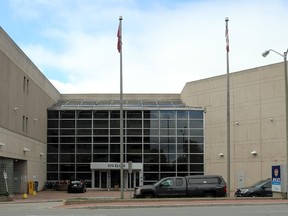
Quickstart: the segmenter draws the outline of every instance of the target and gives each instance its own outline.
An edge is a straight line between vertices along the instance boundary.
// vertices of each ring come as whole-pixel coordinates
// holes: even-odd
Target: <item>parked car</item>
[[[153,185],[145,185],[141,187],[134,188],[134,197],[137,198],[172,197],[225,197],[227,190],[226,183],[222,176],[214,175],[193,175],[195,176],[177,177],[169,177],[162,179],[158,182]]]
[[[82,180],[72,180],[74,181],[70,181],[68,184],[67,192],[69,193],[74,192],[79,192],[83,193],[86,192],[86,185],[84,181]]]
[[[264,179],[259,181],[251,186],[247,187],[240,188],[236,190],[235,195],[237,197],[272,197],[272,183],[270,178],[266,179]]]

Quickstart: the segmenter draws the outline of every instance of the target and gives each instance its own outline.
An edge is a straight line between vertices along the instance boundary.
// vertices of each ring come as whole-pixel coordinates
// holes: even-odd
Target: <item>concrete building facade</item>
[[[46,177],[47,123],[47,108],[59,100],[61,95],[25,54],[21,50],[4,31],[1,27],[0,30],[0,98],[1,102],[0,109],[0,180],[0,191],[3,193],[19,193],[26,192],[27,186],[27,182],[33,180],[37,181],[42,185],[46,181]],[[8,173],[5,179],[3,173]]]
[[[251,69],[230,74],[230,84],[231,144],[231,186],[232,190],[236,188],[249,185],[261,179],[271,177],[271,166],[277,164],[285,164],[287,159],[286,157],[285,108],[285,93],[284,70],[283,63],[275,64]],[[226,97],[227,99],[226,75],[224,75],[187,83],[181,93],[181,99],[188,105],[206,107],[205,138],[205,171],[208,173],[217,173],[226,177],[227,141],[227,112]],[[223,157],[218,155],[223,152]]]
[[[0,98],[1,102],[0,109],[0,193],[22,193],[26,191],[28,181],[35,180],[39,182],[39,188],[42,189],[47,178],[47,111],[60,101],[67,100],[109,100],[117,98],[117,95],[107,94],[60,94],[57,90],[9,36],[0,27]],[[233,192],[237,187],[246,186],[258,180],[271,176],[271,165],[286,163],[285,104],[285,96],[283,63],[270,65],[237,72],[230,74],[231,118],[231,191]],[[226,97],[227,93],[226,84],[226,74],[201,80],[186,83],[181,93],[177,94],[137,94],[125,95],[127,100],[149,100],[170,99],[181,100],[187,107],[200,109],[205,111],[204,120],[204,164],[203,173],[208,174],[220,174],[227,180],[226,166],[227,162]],[[5,179],[3,173],[8,173]]]

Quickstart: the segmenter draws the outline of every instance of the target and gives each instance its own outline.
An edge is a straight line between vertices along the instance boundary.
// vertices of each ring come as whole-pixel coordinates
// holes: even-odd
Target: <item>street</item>
[[[218,216],[228,215],[239,216],[284,216],[288,215],[288,205],[284,204],[250,205],[242,205],[236,206],[232,205],[219,206],[183,207],[164,207],[159,206],[158,208],[154,207],[128,208],[109,208],[105,209],[101,208],[82,208],[74,209],[70,206],[69,208],[65,207],[61,202],[48,202],[46,203],[36,203],[14,204],[4,204],[0,205],[0,215],[19,216],[77,216],[145,216],[184,216],[192,215],[199,216],[205,216],[209,215]]]

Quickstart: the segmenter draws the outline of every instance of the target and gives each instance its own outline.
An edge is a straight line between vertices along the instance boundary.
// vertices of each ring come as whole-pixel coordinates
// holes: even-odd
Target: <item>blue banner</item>
[[[275,192],[281,192],[281,180],[280,165],[275,165],[277,166],[272,166],[272,191]]]

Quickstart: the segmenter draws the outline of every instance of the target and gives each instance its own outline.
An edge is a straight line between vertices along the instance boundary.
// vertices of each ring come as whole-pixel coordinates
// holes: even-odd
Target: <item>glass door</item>
[[[111,170],[111,188],[113,188],[118,189],[120,185],[120,170]]]
[[[136,187],[140,186],[140,175],[138,171],[135,171],[130,174],[128,174],[128,185],[129,189],[131,187],[132,189]],[[130,183],[131,180],[131,185]]]
[[[102,170],[100,173],[100,179],[101,179],[100,183],[100,187],[101,189],[106,188],[107,188],[107,172],[105,171],[103,172]]]

